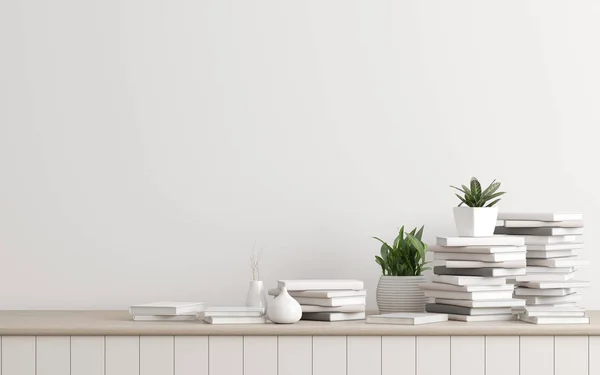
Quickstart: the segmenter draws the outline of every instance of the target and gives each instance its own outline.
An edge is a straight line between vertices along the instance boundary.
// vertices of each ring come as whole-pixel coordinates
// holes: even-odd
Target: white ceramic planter
[[[423,290],[419,289],[419,284],[427,282],[426,276],[381,276],[377,288],[377,292],[376,299],[380,313],[405,312],[425,312],[425,305],[429,300],[424,294]]]
[[[496,224],[498,213],[498,207],[454,207],[454,218],[458,236],[463,237],[484,237],[493,235]]]

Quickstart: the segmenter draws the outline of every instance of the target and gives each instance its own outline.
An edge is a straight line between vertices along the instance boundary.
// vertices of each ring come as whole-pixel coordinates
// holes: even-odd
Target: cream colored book
[[[433,323],[444,322],[448,320],[448,314],[428,313],[388,313],[390,314],[372,315],[367,317],[366,323],[373,324],[387,324],[410,325],[416,325]]]

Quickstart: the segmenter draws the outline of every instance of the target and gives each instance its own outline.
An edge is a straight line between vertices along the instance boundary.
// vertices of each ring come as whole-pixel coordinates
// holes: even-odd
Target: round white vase
[[[267,303],[266,301],[266,297],[262,281],[252,280],[254,281],[250,281],[248,290],[246,298],[246,302],[245,305],[249,307],[260,307],[263,314],[266,312]]]
[[[280,291],[279,295],[269,302],[267,306],[267,318],[274,323],[285,324],[290,324],[298,322],[302,316],[302,310],[300,304],[295,299],[291,297],[287,291],[287,288],[283,287]]]
[[[424,291],[417,285],[427,282],[426,276],[381,276],[377,287],[376,298],[380,314],[399,312],[425,312],[425,305],[428,301],[428,297],[425,296]]]

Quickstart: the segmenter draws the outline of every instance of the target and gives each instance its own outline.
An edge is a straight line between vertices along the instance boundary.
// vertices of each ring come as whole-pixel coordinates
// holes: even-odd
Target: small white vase
[[[298,322],[302,316],[302,309],[299,303],[295,299],[291,297],[287,291],[287,288],[283,287],[280,291],[279,295],[269,302],[267,308],[267,318],[274,323],[285,324],[290,324]]]
[[[376,298],[380,314],[398,312],[424,312],[428,299],[419,285],[427,281],[426,276],[381,276],[377,287]]]
[[[491,236],[494,234],[498,213],[498,207],[454,207],[454,218],[458,236],[463,237],[484,237]]]
[[[265,313],[267,305],[265,291],[264,292],[263,282],[254,280],[250,281],[246,299],[246,306],[251,307],[260,307],[263,314]]]

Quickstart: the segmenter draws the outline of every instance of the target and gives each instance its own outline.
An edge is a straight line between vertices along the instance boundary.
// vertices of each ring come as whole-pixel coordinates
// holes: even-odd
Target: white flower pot
[[[405,312],[425,312],[425,304],[429,301],[423,291],[419,288],[419,284],[427,282],[426,276],[381,276],[377,288],[377,292],[376,299],[380,313]]]
[[[292,324],[298,322],[302,316],[302,310],[300,304],[293,298],[289,294],[286,287],[282,287],[278,295],[267,304],[267,318],[274,323],[283,324]]]
[[[454,218],[458,236],[463,237],[484,237],[493,235],[496,224],[498,213],[498,207],[454,207]]]

